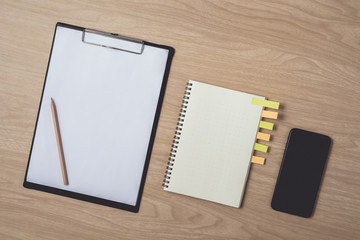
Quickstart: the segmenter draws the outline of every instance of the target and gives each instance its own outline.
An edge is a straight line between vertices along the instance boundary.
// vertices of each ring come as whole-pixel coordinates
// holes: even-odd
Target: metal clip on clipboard
[[[82,42],[88,44],[104,47],[136,54],[142,54],[144,49],[144,41],[142,40],[127,37],[112,33],[108,33],[90,29],[84,29],[82,36]]]

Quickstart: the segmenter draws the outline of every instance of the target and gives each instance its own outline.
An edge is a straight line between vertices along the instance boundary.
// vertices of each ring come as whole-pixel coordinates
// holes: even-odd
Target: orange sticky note
[[[278,117],[278,112],[273,111],[269,111],[263,110],[261,114],[261,117],[273,119],[277,119]]]
[[[270,140],[270,134],[259,132],[258,132],[256,136],[256,138],[261,140],[268,141]]]
[[[251,161],[251,163],[254,163],[264,165],[265,159],[266,158],[256,156],[252,156]]]

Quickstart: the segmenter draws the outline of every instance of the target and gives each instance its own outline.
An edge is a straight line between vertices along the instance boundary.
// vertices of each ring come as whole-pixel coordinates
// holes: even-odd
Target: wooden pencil
[[[61,168],[62,172],[64,186],[69,184],[67,175],[65,162],[62,144],[61,137],[58,120],[56,109],[56,107],[53,99],[51,97],[51,107],[53,119],[54,126],[56,137],[58,150]]]

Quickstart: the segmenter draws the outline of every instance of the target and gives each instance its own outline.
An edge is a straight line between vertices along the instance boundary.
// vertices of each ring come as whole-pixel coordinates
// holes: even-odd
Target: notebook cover
[[[181,110],[173,147],[171,151],[165,182],[164,190],[182,194],[235,207],[240,207],[242,198],[246,183],[252,155],[263,107],[251,104],[253,97],[264,99],[266,98],[259,96],[219,87],[195,81],[189,81]]]

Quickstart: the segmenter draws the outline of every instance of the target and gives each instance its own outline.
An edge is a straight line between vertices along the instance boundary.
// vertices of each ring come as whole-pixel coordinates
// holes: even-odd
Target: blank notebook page
[[[235,207],[240,207],[250,165],[251,158],[263,107],[251,104],[252,97],[266,99],[263,97],[236,91],[194,81],[189,81],[190,93],[185,115],[179,141],[176,151],[170,177],[169,182],[165,190],[211,201]]]

